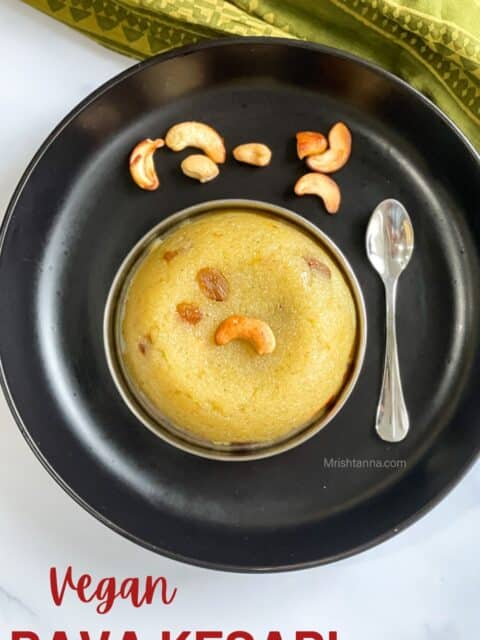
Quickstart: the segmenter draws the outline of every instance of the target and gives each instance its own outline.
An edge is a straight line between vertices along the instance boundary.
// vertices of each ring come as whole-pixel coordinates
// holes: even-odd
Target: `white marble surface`
[[[161,558],[132,544],[105,528],[67,497],[43,469],[21,437],[1,397],[0,408],[0,638],[7,639],[12,629],[30,628],[48,637],[52,629],[91,630],[110,629],[117,632],[134,628],[142,639],[158,638],[160,629],[247,629],[259,635],[272,628],[282,630],[285,640],[298,628],[339,631],[339,640],[464,639],[478,637],[480,571],[478,550],[480,521],[480,468],[478,464],[437,508],[402,534],[372,550],[336,564],[302,572],[277,575],[251,576],[218,573],[191,567]],[[0,139],[5,158],[0,175],[0,208],[2,214],[16,183],[32,154],[59,119],[90,91],[116,73],[129,66],[133,61],[111,53],[15,0],[1,0],[0,22],[3,26],[0,42],[2,97],[0,104]],[[76,571],[87,571],[97,576],[165,575],[180,591],[172,607],[151,606],[136,610],[124,602],[104,617],[96,614],[91,605],[81,605],[70,596],[60,610],[54,607],[48,591],[48,568],[73,563]]]

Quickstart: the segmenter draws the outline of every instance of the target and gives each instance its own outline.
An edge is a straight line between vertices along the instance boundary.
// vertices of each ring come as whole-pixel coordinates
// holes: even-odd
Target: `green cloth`
[[[141,0],[24,0],[29,4],[47,13],[107,46],[132,57],[143,58],[183,45],[207,39],[233,35],[279,36],[304,39],[343,49],[375,62],[406,80],[430,98],[454,120],[476,147],[480,150],[480,0]]]

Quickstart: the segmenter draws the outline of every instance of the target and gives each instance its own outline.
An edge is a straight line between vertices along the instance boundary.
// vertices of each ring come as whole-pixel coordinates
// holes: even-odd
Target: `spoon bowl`
[[[414,244],[414,236],[413,227],[409,216],[404,206],[396,200],[388,199],[380,203],[373,212],[368,225],[367,234],[367,254],[371,263],[383,279],[387,277],[398,278],[409,262],[413,252]]]

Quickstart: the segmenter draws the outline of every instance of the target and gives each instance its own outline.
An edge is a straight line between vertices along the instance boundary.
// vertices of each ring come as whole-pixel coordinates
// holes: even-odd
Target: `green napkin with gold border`
[[[178,0],[23,0],[109,47],[122,53],[137,58],[145,58],[170,49],[202,40],[235,35],[277,36],[304,39],[343,49],[375,62],[406,80],[430,98],[454,120],[480,151],[480,0]]]

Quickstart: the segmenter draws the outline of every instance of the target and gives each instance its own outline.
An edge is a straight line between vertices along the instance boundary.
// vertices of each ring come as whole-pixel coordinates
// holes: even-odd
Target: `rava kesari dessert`
[[[355,351],[357,328],[356,306],[345,276],[335,261],[315,238],[292,223],[267,215],[235,209],[205,214],[178,225],[166,235],[153,243],[131,276],[121,310],[121,359],[130,384],[157,415],[183,431],[216,444],[259,443],[280,439],[321,415],[342,389]]]

